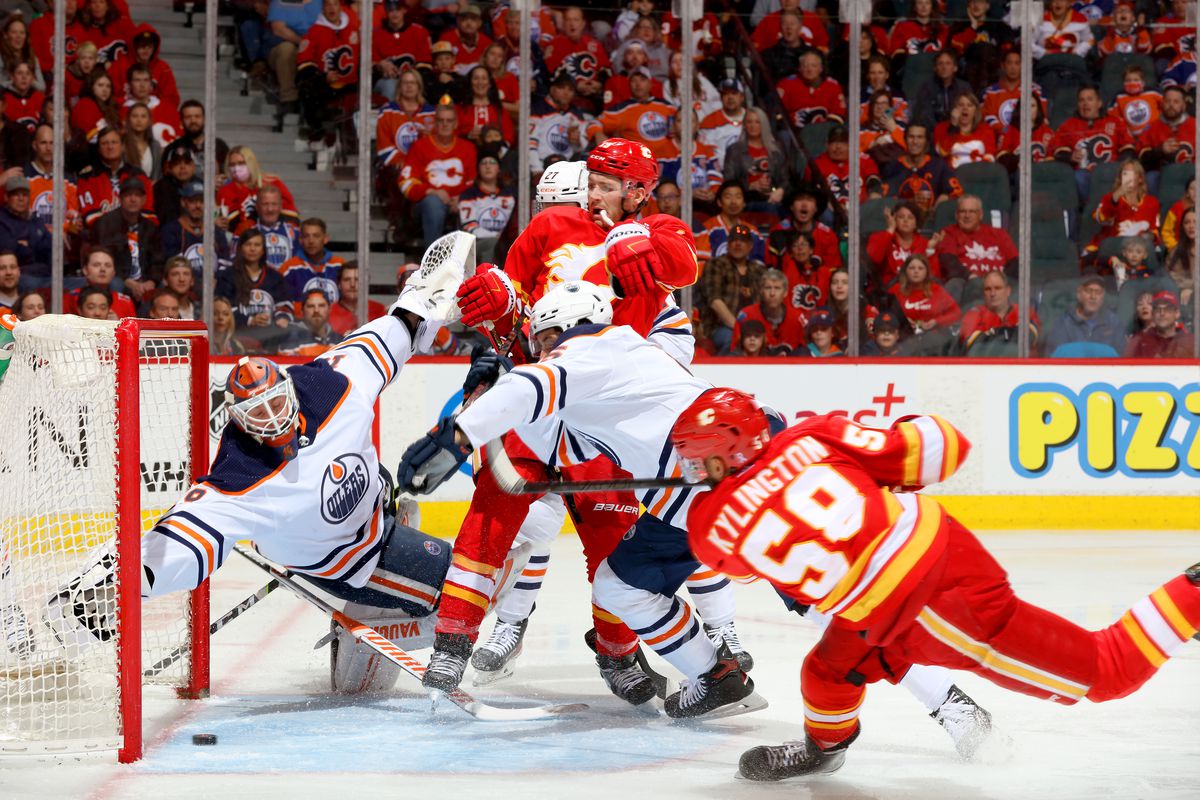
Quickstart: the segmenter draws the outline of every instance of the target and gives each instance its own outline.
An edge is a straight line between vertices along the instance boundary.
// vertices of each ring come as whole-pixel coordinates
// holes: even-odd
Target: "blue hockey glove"
[[[397,471],[400,490],[415,494],[429,494],[449,478],[470,455],[473,449],[470,445],[459,445],[454,442],[456,429],[452,416],[441,419],[435,428],[409,446],[403,455]]]
[[[507,357],[499,355],[493,352],[486,352],[473,361],[464,381],[463,388],[464,399],[470,397],[482,387],[480,394],[495,384],[499,377],[513,368],[513,361]]]

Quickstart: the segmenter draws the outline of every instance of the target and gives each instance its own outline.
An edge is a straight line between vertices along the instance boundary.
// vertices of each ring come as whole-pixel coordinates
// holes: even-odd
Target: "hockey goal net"
[[[0,390],[0,741],[0,753],[66,753],[116,749],[121,761],[135,761],[142,754],[142,684],[172,685],[184,696],[205,696],[208,682],[208,587],[144,602],[140,598],[140,538],[208,466],[208,344],[202,323],[140,320],[94,321],[72,316],[46,315],[17,326],[11,364]],[[47,625],[48,602],[105,551],[115,555],[116,610],[100,644],[89,636],[66,642]],[[110,594],[94,602],[114,602]]]

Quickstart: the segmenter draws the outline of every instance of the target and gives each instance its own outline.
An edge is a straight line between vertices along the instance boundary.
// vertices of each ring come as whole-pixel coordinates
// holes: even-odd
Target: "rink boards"
[[[937,413],[961,429],[972,443],[972,453],[958,474],[930,491],[969,526],[992,529],[1123,529],[1200,530],[1200,364],[1170,363],[938,361],[932,362],[772,361],[765,363],[738,359],[695,364],[692,371],[708,381],[750,392],[794,422],[815,414],[842,412],[865,425],[886,427],[908,414]],[[398,382],[380,400],[380,444],[383,463],[393,467],[407,445],[459,405],[465,366],[461,359],[418,359],[406,365]],[[422,506],[423,527],[435,534],[454,535],[473,487],[465,470],[438,489]],[[213,365],[214,388],[223,382],[230,365]],[[225,422],[220,407],[211,414],[214,436]]]

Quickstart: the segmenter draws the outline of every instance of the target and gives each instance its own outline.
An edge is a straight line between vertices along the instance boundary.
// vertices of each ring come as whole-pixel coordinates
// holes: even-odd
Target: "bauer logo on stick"
[[[337,524],[347,519],[365,496],[370,483],[365,461],[358,454],[348,453],[334,459],[327,468],[322,480],[321,491],[321,512],[324,519],[331,524]]]

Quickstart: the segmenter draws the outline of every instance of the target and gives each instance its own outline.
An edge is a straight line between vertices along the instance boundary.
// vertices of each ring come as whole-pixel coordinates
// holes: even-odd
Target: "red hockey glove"
[[[508,276],[493,264],[481,264],[474,275],[465,279],[460,286],[457,293],[459,309],[462,313],[462,324],[473,327],[478,326],[486,321],[495,321],[512,312],[516,304],[516,292]]]
[[[656,276],[662,269],[660,260],[651,242],[649,229],[641,223],[629,222],[617,225],[609,232],[605,240],[607,267],[614,281],[614,290],[618,297],[632,297],[652,294],[657,288]]]

